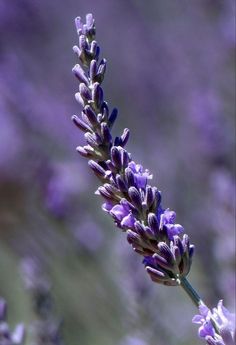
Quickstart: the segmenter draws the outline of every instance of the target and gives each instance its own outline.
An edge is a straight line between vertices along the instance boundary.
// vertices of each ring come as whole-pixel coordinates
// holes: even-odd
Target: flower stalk
[[[161,192],[155,187],[148,184],[152,177],[149,171],[133,161],[131,155],[125,148],[129,139],[129,129],[125,128],[121,135],[113,139],[111,130],[117,118],[118,112],[116,108],[110,111],[108,104],[104,99],[104,93],[101,85],[105,75],[107,62],[104,58],[100,60],[100,47],[95,39],[96,33],[95,24],[92,14],[88,14],[84,25],[79,16],[75,21],[80,45],[72,47],[81,64],[76,64],[72,70],[79,82],[79,92],[75,93],[75,98],[82,107],[81,116],[73,115],[72,119],[75,124],[84,134],[87,145],[77,147],[77,151],[84,157],[90,160],[88,164],[101,183],[95,194],[102,196],[104,200],[102,209],[112,217],[117,227],[126,233],[128,243],[132,246],[133,250],[142,256],[146,271],[154,282],[168,286],[181,286],[191,299],[195,306],[199,308],[200,314],[195,317],[193,322],[201,324],[199,335],[211,345],[231,345],[230,340],[225,341],[219,321],[225,326],[227,324],[221,320],[227,320],[228,312],[221,303],[218,307],[219,311],[211,313],[186,278],[191,268],[194,246],[190,241],[182,226],[175,223],[176,213],[168,209],[164,209],[161,204]],[[233,339],[232,330],[227,326],[227,339]],[[224,313],[224,318],[219,316]]]
[[[162,208],[161,201],[161,191],[149,184],[152,177],[148,170],[133,161],[131,155],[125,148],[129,138],[129,131],[126,127],[120,137],[112,138],[111,129],[117,118],[118,112],[116,108],[110,111],[108,104],[104,99],[104,93],[101,85],[106,71],[106,62],[104,58],[99,60],[100,47],[95,39],[96,30],[92,15],[88,14],[84,25],[78,16],[75,21],[80,44],[72,48],[80,60],[80,64],[76,64],[72,70],[79,82],[79,91],[74,96],[82,107],[81,116],[74,115],[72,119],[76,126],[83,131],[87,145],[77,147],[77,151],[84,157],[89,159],[88,165],[102,183],[95,192],[104,198],[103,210],[113,218],[115,223],[127,236],[127,240],[136,252],[143,256],[143,261],[146,270],[154,282],[170,286],[179,286],[177,278],[186,277],[190,270],[194,248],[190,242],[187,234],[181,235],[184,231],[183,227],[175,222],[176,215],[174,211]]]
[[[195,290],[189,282],[185,277],[184,277],[180,279],[180,285],[190,298],[194,305],[198,308],[202,305],[204,304],[197,292]]]

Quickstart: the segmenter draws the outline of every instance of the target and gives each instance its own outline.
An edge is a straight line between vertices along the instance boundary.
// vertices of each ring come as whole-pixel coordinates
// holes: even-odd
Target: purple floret
[[[146,169],[144,170],[142,166],[143,165],[137,164],[133,161],[132,161],[130,162],[129,162],[128,166],[134,174],[135,178],[135,182],[137,187],[143,189],[145,189],[147,182],[148,179],[152,179],[153,175],[148,172],[150,171]]]
[[[130,206],[126,200],[122,200],[120,204],[114,206],[110,211],[111,216],[113,217],[115,221],[120,227],[125,229],[134,227],[135,219],[131,212]]]
[[[174,236],[177,235],[182,234],[180,233],[184,232],[184,228],[179,224],[175,224],[176,213],[173,211],[169,211],[171,210],[167,209],[161,214],[160,219],[161,217],[160,223],[161,223],[160,227],[165,227],[169,239],[172,240],[173,240]]]

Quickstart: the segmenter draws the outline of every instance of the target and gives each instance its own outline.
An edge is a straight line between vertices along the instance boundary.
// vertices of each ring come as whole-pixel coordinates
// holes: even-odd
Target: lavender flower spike
[[[149,182],[152,178],[151,174],[139,164],[135,163],[130,154],[125,148],[129,138],[129,129],[124,129],[123,134],[113,139],[111,129],[117,118],[117,109],[110,110],[108,104],[104,99],[104,93],[101,85],[106,71],[106,60],[99,57],[100,51],[99,45],[95,40],[96,31],[93,16],[89,13],[86,17],[86,24],[82,23],[81,18],[76,18],[76,26],[79,39],[79,45],[72,48],[80,60],[80,68],[77,64],[72,70],[80,83],[79,90],[75,97],[82,107],[81,117],[74,115],[72,119],[78,128],[83,131],[86,145],[77,147],[77,151],[84,157],[89,159],[89,166],[101,182],[95,194],[102,196],[105,201],[101,208],[112,217],[117,227],[127,234],[127,239],[135,251],[142,256],[146,270],[153,281],[157,283],[169,286],[176,286],[180,285],[200,311],[200,315],[194,317],[193,322],[200,324],[199,335],[206,340],[208,345],[234,345],[233,337],[232,316],[222,305],[222,301],[218,302],[218,307],[211,312],[206,306],[186,278],[191,268],[194,247],[190,242],[189,238],[181,225],[175,223],[176,213],[170,210],[161,208],[161,192],[155,187],[151,186]]]
[[[7,306],[6,301],[1,298],[0,299],[0,345],[22,345],[24,344],[25,334],[25,329],[23,324],[19,324],[15,327],[14,331],[11,332],[9,327],[7,323]]]
[[[72,70],[79,81],[79,90],[74,97],[82,107],[81,117],[74,115],[72,119],[78,128],[83,130],[86,143],[84,147],[78,146],[77,151],[84,157],[89,158],[89,166],[98,178],[102,184],[95,192],[106,200],[102,208],[113,218],[116,225],[127,234],[127,239],[135,251],[144,257],[143,262],[149,275],[154,282],[171,286],[180,285],[182,280],[189,272],[191,265],[194,248],[190,243],[187,235],[180,237],[184,230],[182,226],[175,223],[175,212],[168,209],[164,210],[161,206],[161,194],[156,187],[152,187],[149,183],[152,177],[148,170],[133,161],[131,155],[125,148],[129,138],[129,129],[124,129],[122,135],[113,139],[111,129],[117,118],[117,109],[110,111],[108,104],[104,99],[104,93],[101,85],[106,71],[106,60],[99,58],[100,49],[95,37],[96,33],[94,19],[90,13],[86,17],[86,24],[82,23],[81,18],[76,18],[76,27],[79,38],[79,45],[72,48],[80,60],[80,65],[76,64]]]
[[[230,313],[223,305],[223,301],[221,299],[218,303],[217,308],[213,308],[212,312],[204,305],[199,305],[199,310],[200,314],[194,316],[192,322],[200,325],[198,333],[200,338],[204,338],[209,345],[235,345],[235,314]]]

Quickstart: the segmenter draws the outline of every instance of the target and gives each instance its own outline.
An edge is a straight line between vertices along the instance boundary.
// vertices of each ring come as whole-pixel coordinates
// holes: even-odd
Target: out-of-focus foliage
[[[108,69],[104,86],[107,101],[120,109],[119,125],[113,129],[118,134],[123,127],[131,128],[131,138],[128,148],[134,158],[154,173],[154,182],[162,192],[165,206],[177,211],[179,221],[185,228],[197,248],[190,279],[211,308],[222,297],[227,308],[233,310],[235,281],[234,271],[235,239],[235,181],[234,134],[235,130],[234,37],[234,4],[232,0],[156,1],[113,0],[61,1],[0,0],[0,73],[1,77],[0,98],[0,295],[9,301],[9,321],[14,326],[19,320],[29,324],[37,319],[30,294],[25,289],[19,266],[23,258],[32,256],[41,262],[51,283],[56,319],[63,319],[64,339],[65,344],[100,345],[189,345],[197,343],[197,331],[190,318],[197,312],[180,289],[157,286],[150,281],[137,255],[132,252],[124,237],[100,209],[101,200],[94,196],[96,181],[83,160],[75,153],[75,148],[83,139],[70,120],[71,114],[81,111],[73,96],[78,85],[70,72],[75,60],[71,48],[77,40],[73,22],[74,17],[92,12],[96,20],[97,36],[102,47],[102,55],[108,59]]]

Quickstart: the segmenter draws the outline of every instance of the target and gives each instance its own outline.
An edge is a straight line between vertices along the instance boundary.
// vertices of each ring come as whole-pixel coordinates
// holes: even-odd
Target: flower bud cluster
[[[79,81],[79,91],[75,94],[75,98],[83,108],[80,116],[74,115],[72,119],[76,126],[83,131],[86,142],[86,146],[80,146],[76,149],[82,156],[89,159],[88,165],[102,183],[96,192],[104,198],[103,210],[111,215],[117,227],[126,232],[128,241],[136,252],[143,256],[146,269],[153,281],[166,285],[178,285],[181,278],[186,276],[190,269],[194,248],[186,234],[181,239],[180,235],[184,230],[182,226],[175,223],[176,213],[167,209],[163,209],[161,205],[161,194],[156,187],[150,186],[149,181],[152,177],[148,170],[133,161],[130,154],[125,148],[129,138],[129,129],[124,129],[122,135],[113,139],[111,132],[112,127],[116,120],[118,114],[117,109],[110,110],[104,98],[103,90],[101,86],[106,70],[106,59],[99,60],[100,49],[95,38],[96,31],[92,14],[88,14],[84,25],[79,16],[75,21],[80,44],[72,48],[80,60],[80,65],[76,64],[72,70]]]
[[[15,327],[14,331],[11,331],[7,322],[7,306],[6,301],[0,298],[0,345],[23,345],[24,343],[25,333],[25,329],[23,324],[19,324]]]

